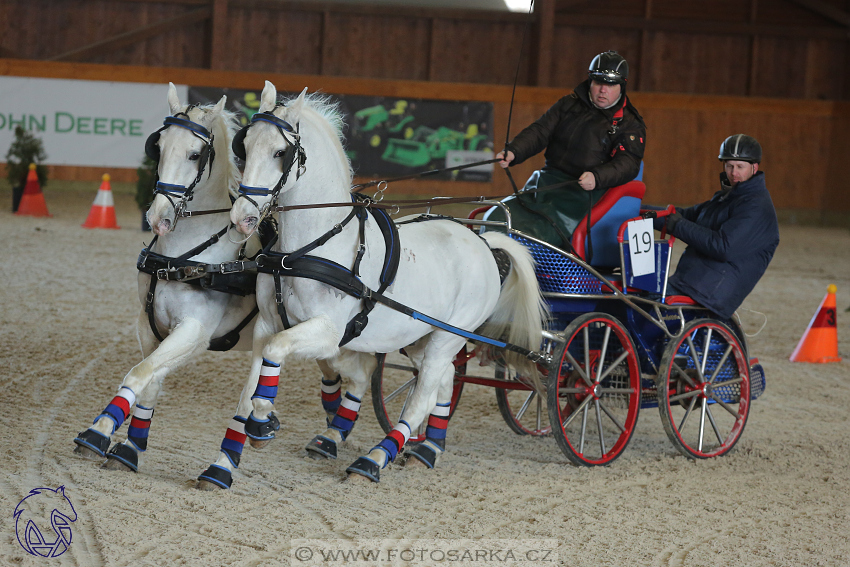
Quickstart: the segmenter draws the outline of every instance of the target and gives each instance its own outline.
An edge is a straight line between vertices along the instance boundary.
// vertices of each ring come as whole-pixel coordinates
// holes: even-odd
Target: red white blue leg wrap
[[[133,445],[137,451],[142,452],[146,450],[152,416],[154,412],[154,408],[147,408],[136,404],[128,429],[128,439]]]
[[[399,420],[398,424],[392,430],[374,449],[381,449],[386,453],[388,458],[387,463],[394,461],[398,454],[410,437],[411,431],[408,423],[403,420]]]
[[[341,377],[337,375],[336,379],[331,381],[323,379],[321,380],[322,400],[322,405],[327,414],[335,414],[340,406],[341,402]]]
[[[135,402],[136,396],[134,392],[125,386],[122,386],[118,393],[99,416],[95,419],[95,423],[102,417],[109,417],[114,423],[111,434],[113,433],[126,421]]]
[[[361,406],[361,400],[347,391],[334,417],[329,426],[331,428],[339,431],[344,441],[351,431],[358,416],[359,410]]]
[[[445,444],[446,432],[451,411],[450,402],[445,404],[438,403],[430,415],[428,420],[428,424],[426,428],[426,438],[436,442],[444,449]]]
[[[221,450],[227,457],[234,467],[238,467],[246,438],[245,427],[246,419],[239,416],[234,416],[221,444]]]
[[[260,376],[252,399],[263,399],[273,404],[278,390],[280,370],[280,365],[263,358]],[[278,419],[273,412],[261,418],[256,417],[252,411],[245,424],[245,433],[253,439],[262,440],[269,440],[275,437],[275,432],[280,426]]]

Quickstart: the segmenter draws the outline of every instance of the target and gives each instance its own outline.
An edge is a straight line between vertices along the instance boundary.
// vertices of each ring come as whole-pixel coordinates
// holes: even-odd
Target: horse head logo
[[[70,546],[72,538],[71,523],[77,521],[77,514],[71,502],[65,494],[65,487],[61,486],[56,489],[42,488],[33,489],[16,507],[13,516],[16,522],[16,535],[21,546],[30,554],[41,557],[56,557],[62,555]]]

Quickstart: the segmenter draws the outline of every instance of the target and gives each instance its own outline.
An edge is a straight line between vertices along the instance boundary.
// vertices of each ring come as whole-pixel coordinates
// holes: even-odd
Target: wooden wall
[[[850,154],[850,142],[846,134],[850,125],[850,102],[650,93],[640,92],[632,94],[632,100],[644,117],[648,127],[644,178],[647,185],[647,203],[687,205],[709,198],[717,188],[720,166],[716,157],[721,142],[728,135],[744,132],[756,137],[764,147],[763,171],[777,209],[800,211],[816,219],[850,212],[850,193],[843,166]],[[216,71],[160,67],[142,67],[42,62],[0,59],[0,75],[86,79],[162,83],[164,98],[168,81],[201,86],[260,89],[268,78],[282,91],[298,91],[305,87],[330,93],[408,97],[430,99],[491,101],[494,105],[494,134],[497,149],[505,142],[512,87],[505,85],[458,84],[396,80],[358,79],[309,75]],[[504,173],[497,171],[491,184],[415,180],[392,183],[389,194],[435,196],[508,195],[512,190]],[[510,130],[511,137],[536,118],[565,93],[562,89],[521,87],[517,91]],[[54,177],[98,181],[103,171],[92,168],[55,168]],[[517,182],[521,184],[534,168],[542,166],[542,155],[512,169]],[[110,172],[115,180],[135,181],[134,170]]]
[[[571,88],[585,78],[588,62],[599,52],[614,48],[626,56],[632,66],[631,91],[836,100],[850,100],[850,41],[850,0],[610,0],[601,3],[584,0],[535,0],[535,16],[487,11],[413,8],[270,0],[0,0],[0,57],[109,64],[201,68],[221,70],[460,83],[513,84],[519,63],[519,85]]]

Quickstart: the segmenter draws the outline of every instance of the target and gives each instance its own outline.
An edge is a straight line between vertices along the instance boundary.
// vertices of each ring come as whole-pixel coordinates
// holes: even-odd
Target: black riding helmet
[[[721,144],[718,159],[722,161],[733,160],[743,161],[751,163],[760,163],[762,155],[762,149],[758,141],[754,138],[744,134],[731,135]]]
[[[591,61],[588,72],[589,79],[594,80],[601,83],[625,85],[627,81],[629,72],[629,67],[627,61],[615,51],[608,51],[599,54]]]

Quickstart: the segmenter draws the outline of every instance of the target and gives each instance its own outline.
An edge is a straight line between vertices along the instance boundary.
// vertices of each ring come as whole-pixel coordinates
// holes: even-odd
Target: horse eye
[[[274,158],[278,158],[283,156],[284,154],[284,150],[279,150],[275,152],[274,157]]]
[[[198,153],[194,153],[189,156],[189,160],[192,161],[198,161],[200,158],[200,154]]]

